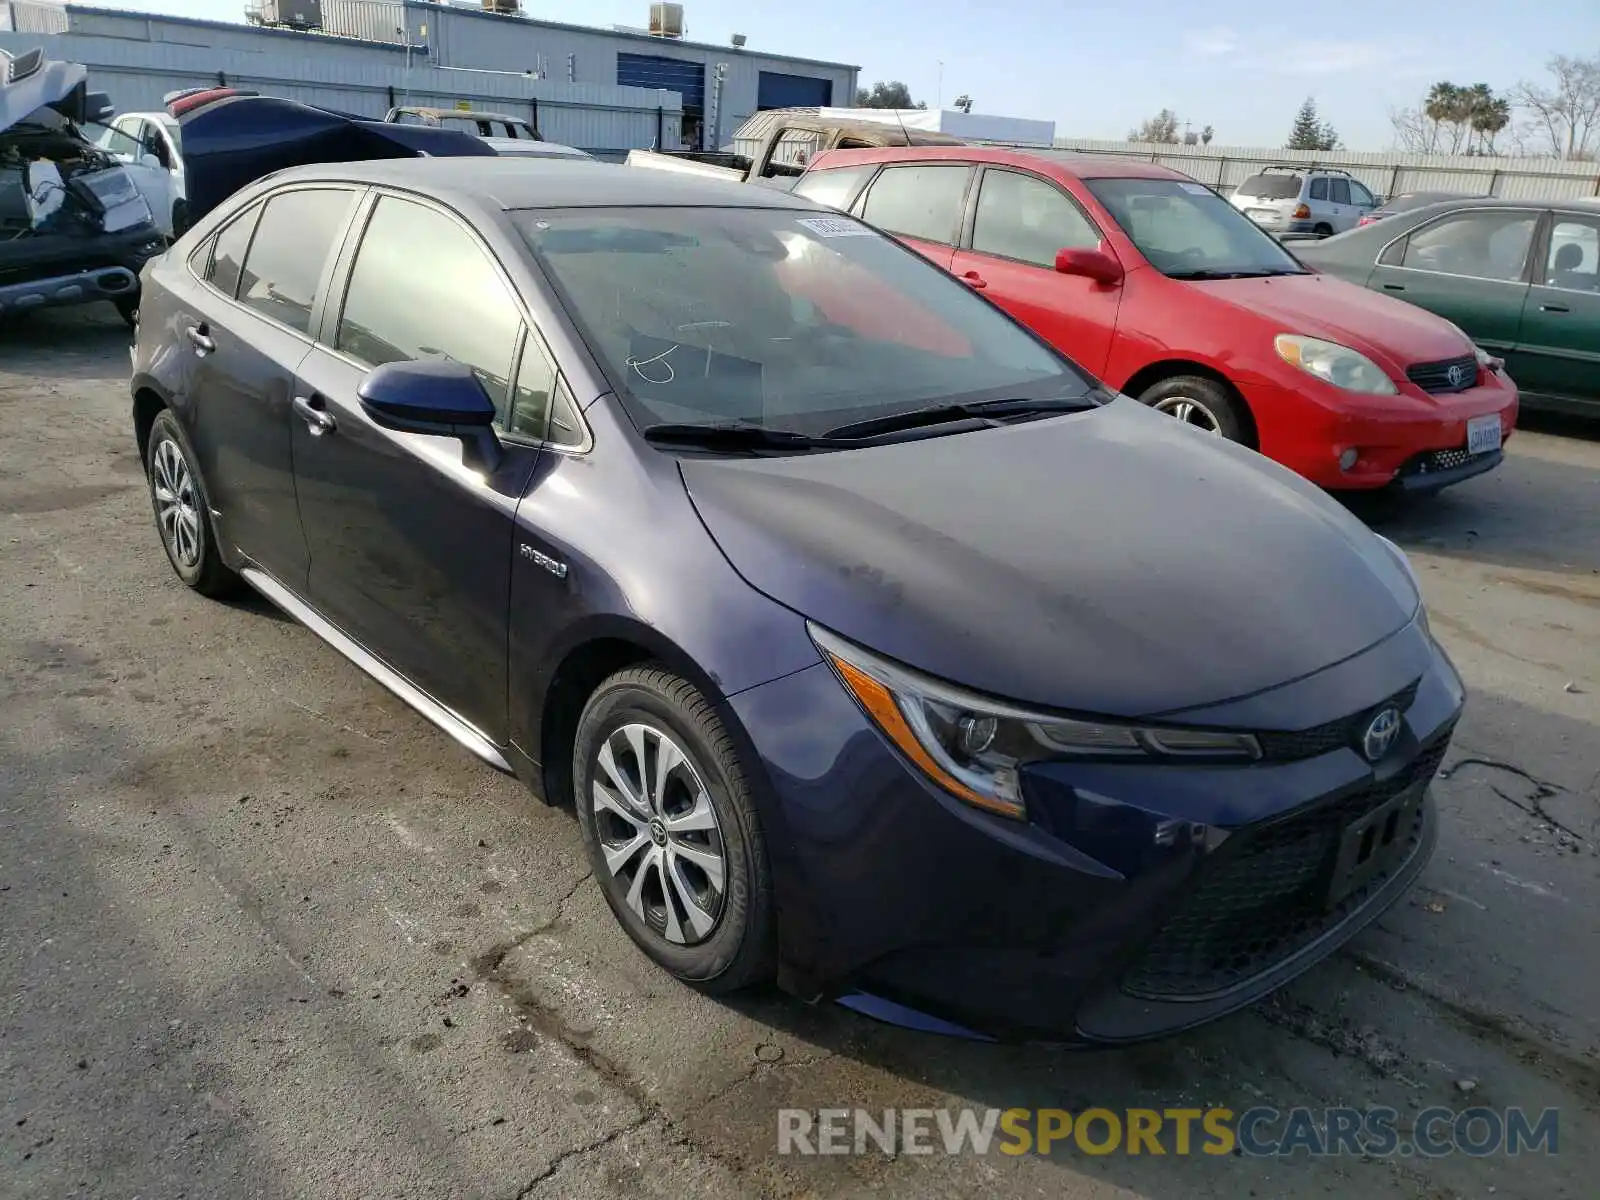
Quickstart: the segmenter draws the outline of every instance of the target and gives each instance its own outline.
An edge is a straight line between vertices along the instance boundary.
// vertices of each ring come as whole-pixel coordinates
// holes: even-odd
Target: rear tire
[[[223,562],[218,549],[208,498],[198,469],[170,410],[164,409],[154,418],[147,448],[146,469],[157,530],[174,571],[185,584],[202,595],[218,599],[237,593],[242,587],[242,579]]]
[[[595,876],[616,919],[645,954],[678,979],[708,993],[722,994],[772,979],[776,959],[775,905],[763,833],[733,742],[711,704],[695,686],[658,664],[627,668],[604,681],[585,704],[573,747],[574,804],[582,837]]]
[[[1324,223],[1320,223],[1315,226],[1313,231],[1318,237],[1323,238],[1331,236],[1334,231],[1330,224]]]
[[[1163,413],[1197,428],[1243,444],[1249,444],[1248,425],[1242,403],[1230,389],[1214,380],[1202,376],[1180,375],[1161,380],[1145,390],[1139,397],[1142,402]]]

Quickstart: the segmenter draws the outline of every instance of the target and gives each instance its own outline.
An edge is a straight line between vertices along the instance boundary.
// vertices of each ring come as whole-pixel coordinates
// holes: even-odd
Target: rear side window
[[[892,233],[934,242],[953,244],[961,215],[969,168],[963,165],[919,165],[885,168],[867,193],[863,216],[866,221]]]
[[[1351,202],[1349,181],[1342,179],[1333,179],[1329,181],[1332,201],[1338,204],[1347,204]]]
[[[205,275],[206,281],[231,299],[237,295],[244,260],[261,208],[257,205],[227,225],[216,237],[211,261]]]
[[[976,210],[972,241],[973,250],[1053,269],[1057,251],[1066,248],[1095,248],[1100,242],[1099,232],[1065,194],[1045,181],[1011,171],[988,170],[983,176]]]
[[[812,171],[800,179],[793,189],[795,194],[833,208],[844,209],[859,186],[876,167],[872,165],[836,169]]]
[[[1325,178],[1320,178],[1312,181],[1310,189],[1310,199],[1324,201],[1329,200],[1329,181]]]
[[[297,331],[308,334],[312,308],[323,271],[354,204],[354,193],[340,189],[307,189],[278,194],[266,202],[242,272],[238,296],[241,303]]]
[[[335,337],[335,348],[371,366],[399,360],[446,359],[466,364],[478,375],[496,408],[497,422],[504,426],[508,407],[509,379],[522,324],[521,311],[486,250],[455,220],[432,208],[387,195],[378,201],[357,253]]]
[[[1240,195],[1260,199],[1292,199],[1299,195],[1302,184],[1302,176],[1290,174],[1258,174],[1247,178],[1236,190]]]
[[[1536,214],[1516,211],[1473,211],[1448,217],[1413,231],[1407,242],[1403,260],[1404,267],[1453,275],[1515,282],[1521,279],[1537,222]]]

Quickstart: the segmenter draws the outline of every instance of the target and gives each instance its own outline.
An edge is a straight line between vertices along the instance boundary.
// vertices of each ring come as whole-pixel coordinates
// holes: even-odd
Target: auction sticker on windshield
[[[1500,449],[1502,442],[1502,430],[1500,417],[1497,413],[1469,419],[1467,423],[1467,449],[1469,454],[1485,453]]]
[[[825,238],[856,236],[875,236],[875,231],[859,223],[843,218],[822,217],[799,219],[798,223],[810,230],[817,236]]]

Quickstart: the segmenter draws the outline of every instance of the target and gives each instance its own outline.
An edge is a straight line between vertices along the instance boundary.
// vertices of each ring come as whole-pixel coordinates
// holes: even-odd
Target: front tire
[[[1241,402],[1228,387],[1212,379],[1200,376],[1175,376],[1156,382],[1138,397],[1144,403],[1187,424],[1237,442],[1248,444],[1248,425]]]
[[[153,422],[147,447],[146,470],[157,529],[174,571],[185,584],[209,598],[221,598],[237,592],[241,585],[240,577],[223,563],[218,548],[206,493],[199,472],[170,410],[162,409]]]
[[[698,688],[657,664],[627,669],[607,679],[589,699],[580,720],[573,749],[574,800],[581,833],[595,876],[612,911],[629,936],[652,960],[679,979],[709,993],[721,994],[771,979],[775,960],[774,900],[761,824],[733,743],[716,712]]]

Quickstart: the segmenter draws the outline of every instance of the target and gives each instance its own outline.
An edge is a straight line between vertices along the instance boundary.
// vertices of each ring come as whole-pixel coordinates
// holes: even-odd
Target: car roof
[[[1475,196],[1441,200],[1405,210],[1410,214],[1427,211],[1431,214],[1460,209],[1487,208],[1559,209],[1574,209],[1587,212],[1600,212],[1600,197],[1582,197],[1567,199],[1536,198],[1532,199]]]
[[[789,193],[739,182],[582,160],[500,156],[465,156],[392,159],[298,166],[273,175],[274,184],[300,181],[341,182],[394,187],[443,196],[450,195],[508,211],[538,207],[703,207],[795,209],[833,211]]]
[[[842,166],[852,163],[873,163],[895,161],[967,161],[1036,169],[1046,165],[1055,173],[1080,179],[1105,178],[1147,178],[1192,181],[1192,177],[1164,166],[1066,150],[965,145],[955,146],[878,147],[828,151],[826,167]]]

